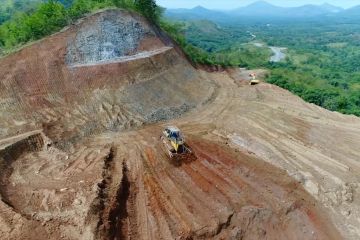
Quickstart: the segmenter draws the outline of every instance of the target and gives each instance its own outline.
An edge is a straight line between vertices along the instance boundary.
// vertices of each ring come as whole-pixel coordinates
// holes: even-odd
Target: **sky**
[[[232,9],[250,4],[258,0],[157,0],[157,3],[162,6],[168,8],[192,8],[200,5],[207,8],[212,9]],[[360,0],[267,0],[267,2],[280,6],[284,6],[288,7],[299,6],[307,4],[322,4],[326,2],[340,7],[349,8],[353,6],[360,5]]]

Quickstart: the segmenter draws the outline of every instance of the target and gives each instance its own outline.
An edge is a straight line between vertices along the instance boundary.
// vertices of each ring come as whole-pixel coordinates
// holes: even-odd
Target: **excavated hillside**
[[[167,36],[139,15],[122,10],[107,10],[88,17],[61,32],[44,39],[0,60],[0,239],[194,239],[335,239],[360,239],[360,233],[360,147],[360,119],[328,111],[304,102],[283,89],[264,83],[254,86],[248,84],[248,71],[235,69],[222,72],[210,73],[195,69]],[[183,131],[197,158],[177,164],[170,160],[163,150],[159,136],[166,125],[178,125]]]

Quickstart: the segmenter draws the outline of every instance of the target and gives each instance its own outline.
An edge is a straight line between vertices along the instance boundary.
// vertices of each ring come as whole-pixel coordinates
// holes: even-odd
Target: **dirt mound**
[[[357,191],[359,165],[357,159],[360,155],[355,145],[360,141],[360,122],[357,118],[329,112],[305,103],[284,90],[265,84],[251,86],[241,77],[249,74],[235,70],[230,72],[212,73],[194,69],[166,36],[138,15],[120,10],[108,10],[93,15],[63,31],[23,49],[12,55],[0,60],[0,102],[1,137],[0,144],[0,235],[6,239],[342,239],[337,230],[348,239],[355,239],[359,236],[357,220],[360,206]],[[167,157],[161,146],[159,135],[165,125],[178,125],[187,136],[188,142],[197,158],[175,166]],[[335,145],[329,142],[336,137],[343,141]],[[328,208],[332,222],[323,208]]]

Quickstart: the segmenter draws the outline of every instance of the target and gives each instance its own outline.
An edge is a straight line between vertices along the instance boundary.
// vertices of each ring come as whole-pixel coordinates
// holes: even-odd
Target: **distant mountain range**
[[[249,5],[245,7],[240,8],[230,11],[230,15],[245,16],[265,16],[288,17],[307,17],[323,15],[337,13],[345,10],[339,7],[337,7],[329,4],[317,5],[310,4],[298,7],[281,7],[273,5],[264,1],[260,1]]]
[[[224,20],[231,18],[251,17],[264,18],[289,18],[296,19],[318,17],[340,16],[343,17],[348,15],[360,17],[360,6],[349,9],[345,9],[327,3],[320,5],[316,5],[310,4],[298,7],[282,7],[276,6],[264,1],[258,1],[247,6],[228,11],[214,10],[207,9],[201,6],[190,9],[166,9],[166,16],[177,19],[192,19],[190,20],[199,19]]]
[[[195,20],[202,19],[217,18],[215,19],[211,19],[214,20],[229,17],[227,13],[220,11],[207,9],[201,6],[197,6],[197,7],[190,9],[181,8],[177,9],[168,9],[165,11],[165,15],[172,18],[180,19]]]
[[[360,17],[360,5],[358,6],[356,6],[352,8],[348,9],[343,12],[344,14],[342,15],[347,16],[356,16]]]

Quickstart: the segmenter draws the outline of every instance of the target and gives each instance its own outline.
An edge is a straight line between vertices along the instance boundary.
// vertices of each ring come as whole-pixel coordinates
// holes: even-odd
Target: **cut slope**
[[[86,136],[97,131],[122,129],[161,119],[165,119],[176,116],[208,99],[214,90],[211,83],[201,80],[198,74],[185,59],[179,56],[169,41],[163,38],[158,30],[150,26],[143,18],[125,11],[109,10],[94,15],[67,30],[36,43],[6,58],[0,60],[1,86],[0,90],[2,127],[0,133],[2,137],[10,136],[18,132],[44,128],[49,136],[59,144],[75,138],[80,135]],[[201,88],[205,91],[195,93],[193,88]],[[154,91],[143,91],[150,88]]]
[[[149,24],[143,24],[141,20],[129,15],[124,12],[120,15],[118,11],[107,11],[106,14],[100,14],[87,20],[77,31],[76,35],[69,38],[67,45],[66,62],[68,65],[77,64],[85,64],[101,62],[106,60],[110,61],[121,57],[134,55],[134,53],[138,53],[144,50],[154,50],[164,45],[163,44]]]

